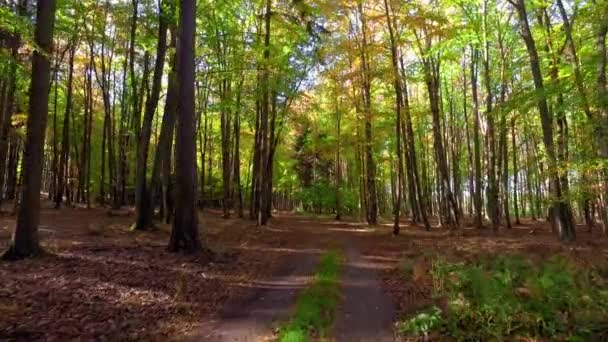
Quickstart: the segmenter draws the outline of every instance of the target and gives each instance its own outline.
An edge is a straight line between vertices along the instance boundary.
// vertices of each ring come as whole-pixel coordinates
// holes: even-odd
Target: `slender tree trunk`
[[[221,150],[222,174],[222,178],[223,198],[222,202],[223,218],[230,218],[231,198],[231,171],[230,144],[231,136],[230,131],[231,127],[230,122],[230,111],[228,103],[231,99],[231,81],[225,76],[220,82],[220,95],[223,105],[220,111]]]
[[[233,184],[235,191],[235,200],[232,202],[235,202],[237,206],[237,214],[240,219],[244,216],[243,209],[243,204],[241,184],[241,179],[240,170],[241,166],[240,155],[240,135],[241,131],[240,126],[241,99],[242,93],[242,87],[244,80],[244,76],[241,76],[241,79],[239,83],[236,101],[236,108],[234,118],[234,141],[233,164]]]
[[[547,100],[536,45],[529,26],[524,0],[518,0],[513,4],[517,11],[519,18],[522,36],[528,51],[535,88],[538,94],[538,106],[541,118],[541,123],[543,134],[543,141],[546,150],[552,186],[551,185],[552,199],[552,222],[561,241],[571,241],[575,239],[575,231],[571,208],[567,199],[563,197],[562,188],[559,175],[556,168],[557,162],[553,140],[553,120],[547,104]]]
[[[48,111],[48,104],[50,84],[50,64],[49,56],[52,56],[53,34],[55,18],[55,0],[37,0],[36,24],[34,38],[37,48],[34,52],[32,63],[32,78],[30,86],[29,113],[27,120],[27,132],[24,156],[23,174],[22,201],[19,207],[16,226],[8,250],[3,254],[2,259],[18,259],[38,254],[41,249],[39,243],[38,230],[40,210],[40,195],[42,168],[42,160]]]
[[[58,183],[55,198],[55,208],[59,208],[61,205],[66,187],[66,175],[68,172],[68,168],[70,145],[70,121],[72,106],[73,82],[74,60],[76,49],[75,42],[69,49],[68,61],[69,65],[67,90],[66,101],[66,107],[64,115],[63,127],[60,162],[58,172]]]
[[[146,172],[148,156],[148,152],[152,130],[152,125],[160,94],[167,44],[167,37],[168,21],[160,4],[161,9],[159,13],[159,23],[157,48],[153,79],[152,89],[150,95],[147,99],[143,121],[143,126],[139,137],[138,144],[136,184],[135,195],[136,212],[137,216],[134,229],[139,230],[144,230],[152,224],[149,207],[153,205],[146,193],[153,190],[147,188]]]
[[[473,200],[474,194],[473,157],[470,134],[470,126],[468,113],[467,96],[467,74],[466,57],[463,60],[463,105],[463,112],[465,127],[465,136],[467,148],[467,152],[468,158],[467,157],[468,165],[467,169],[468,173],[468,190],[469,198],[467,207],[468,209],[467,211],[470,218],[473,214]],[[466,48],[463,48],[463,56],[466,56],[466,52]]]
[[[342,208],[341,190],[342,182],[342,176],[341,153],[341,114],[338,102],[337,93],[335,97],[336,105],[335,112],[336,118],[336,131],[337,135],[336,158],[336,207],[336,211],[335,220],[339,221],[341,220]]]
[[[397,51],[389,9],[388,0],[384,0],[384,4],[390,41],[391,59],[393,70],[394,84],[394,88],[396,96],[396,116],[395,120],[396,140],[397,170],[396,186],[394,187],[396,192],[393,212],[394,210],[393,234],[397,236],[400,232],[400,214],[402,195],[401,193],[404,175],[401,146],[401,115],[403,102],[401,84],[398,61]]]
[[[477,50],[472,48],[471,51],[471,79],[472,95],[474,106],[474,120],[473,135],[474,149],[475,189],[474,195],[475,219],[475,226],[479,229],[483,228],[482,207],[481,162],[480,137],[480,127],[479,104],[477,89],[477,81],[478,67],[477,69],[478,54]]]
[[[168,183],[168,179],[161,185],[161,174],[163,166],[166,165],[167,173],[170,173],[171,157],[171,149],[175,128],[176,115],[178,104],[178,96],[179,86],[177,78],[178,74],[178,67],[177,63],[179,51],[177,49],[170,60],[171,70],[169,77],[168,86],[160,134],[159,136],[155,153],[149,189],[146,194],[148,197],[147,201],[150,205],[146,209],[144,214],[148,216],[145,221],[152,222],[155,205],[156,192],[159,187]],[[176,36],[175,28],[171,28],[171,37],[170,48],[177,48],[177,36]],[[165,210],[165,215],[169,215],[166,204],[169,191],[164,190],[161,195],[163,206]]]
[[[486,119],[487,127],[486,138],[488,139],[487,154],[488,158],[487,163],[487,173],[488,185],[486,189],[487,212],[494,231],[498,230],[500,223],[499,206],[498,202],[499,198],[496,173],[497,157],[495,125],[493,107],[492,82],[490,72],[490,43],[488,39],[488,4],[489,0],[484,0],[483,11],[483,68],[484,82],[486,90]]]
[[[518,204],[518,182],[519,170],[517,164],[517,158],[518,152],[516,144],[516,137],[515,133],[516,119],[514,116],[511,121],[511,131],[512,153],[512,157],[513,179],[513,203],[515,218],[515,222],[518,226],[521,224]]]
[[[440,88],[440,82],[439,73],[440,69],[439,60],[435,57],[424,57],[425,80],[428,92],[433,125],[433,146],[436,158],[438,173],[437,182],[439,193],[439,206],[444,209],[442,214],[441,208],[439,211],[439,216],[445,215],[444,220],[451,229],[459,227],[458,209],[450,187],[449,174],[441,129],[440,106],[439,108],[440,98],[439,90]]]
[[[373,154],[372,127],[371,98],[371,74],[369,69],[367,33],[367,28],[366,19],[362,4],[358,3],[359,18],[361,25],[361,45],[360,49],[361,61],[361,69],[362,87],[361,91],[363,106],[363,112],[365,120],[364,125],[365,147],[366,183],[367,221],[369,225],[373,225],[377,224],[378,205],[378,199],[376,187],[376,165]]]

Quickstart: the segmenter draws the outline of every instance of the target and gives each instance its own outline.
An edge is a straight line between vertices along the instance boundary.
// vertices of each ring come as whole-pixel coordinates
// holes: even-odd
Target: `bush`
[[[432,316],[427,312],[418,315],[401,324],[400,332],[412,335],[425,335],[430,332],[415,328],[416,326],[431,327],[459,340],[501,340],[517,338],[546,338],[554,340],[592,340],[597,339],[608,330],[608,291],[602,289],[600,276],[589,272],[583,272],[562,258],[554,258],[539,267],[519,256],[507,256],[499,257],[491,256],[476,264],[454,263],[439,259],[435,260],[432,266],[433,288],[435,295],[446,300],[444,320],[434,319],[441,316],[440,312],[432,311]],[[432,324],[422,324],[421,322],[430,321],[433,316]]]

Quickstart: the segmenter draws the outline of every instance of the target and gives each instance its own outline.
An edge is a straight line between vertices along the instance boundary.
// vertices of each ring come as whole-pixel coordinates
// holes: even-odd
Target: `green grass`
[[[520,338],[579,341],[598,340],[608,337],[608,292],[605,279],[595,270],[582,269],[562,258],[554,258],[538,264],[519,256],[490,256],[476,263],[454,263],[439,259],[434,261],[430,272],[433,279],[433,292],[442,303],[442,310],[435,308],[421,312],[399,324],[399,329],[403,335],[426,335],[433,331],[451,336],[457,340],[512,340]]]
[[[279,329],[279,342],[303,342],[308,341],[310,336],[316,336],[323,337],[331,326],[333,319],[334,310],[338,301],[338,280],[341,270],[342,259],[339,253],[335,251],[331,251],[324,254],[321,258],[320,264],[318,269],[314,276],[313,284],[301,293],[297,300],[295,310],[291,319]]]

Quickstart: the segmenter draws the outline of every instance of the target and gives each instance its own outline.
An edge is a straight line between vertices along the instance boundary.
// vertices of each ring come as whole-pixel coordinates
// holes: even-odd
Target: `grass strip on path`
[[[342,266],[342,258],[339,252],[335,251],[328,251],[321,258],[320,264],[314,278],[312,285],[303,291],[299,296],[296,303],[295,311],[291,319],[280,328],[279,333],[279,342],[304,342],[309,340],[311,336],[323,337],[330,327],[333,321],[334,310],[338,302],[339,290],[339,278]]]

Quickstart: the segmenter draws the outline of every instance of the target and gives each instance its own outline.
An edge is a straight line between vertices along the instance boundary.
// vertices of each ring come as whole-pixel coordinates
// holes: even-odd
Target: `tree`
[[[547,154],[548,164],[550,175],[552,201],[551,216],[552,222],[560,239],[566,241],[570,241],[575,239],[575,232],[571,209],[570,205],[563,196],[562,190],[562,186],[557,168],[555,149],[553,139],[553,120],[547,102],[547,97],[544,86],[537,49],[529,24],[524,0],[510,1],[517,12],[519,19],[521,34],[527,49],[535,88],[537,92],[537,104],[540,115],[543,134],[543,141]]]
[[[23,185],[21,193],[22,202],[19,208],[17,222],[9,248],[3,255],[3,259],[19,259],[37,255],[42,251],[39,243],[38,230],[40,211],[40,195],[42,171],[42,159],[48,110],[48,104],[50,84],[50,55],[52,57],[53,37],[55,18],[55,0],[37,0],[36,22],[34,38],[37,48],[34,52],[32,62],[32,78],[30,87],[29,108],[29,114],[27,120],[27,133],[24,156]]]
[[[402,123],[401,114],[403,104],[401,84],[397,52],[392,24],[389,9],[388,0],[384,0],[384,4],[388,30],[389,30],[391,57],[391,63],[393,68],[394,78],[394,84],[396,100],[396,123],[395,121],[396,137],[397,172],[396,197],[394,205],[394,213],[393,234],[398,235],[400,231],[400,216],[401,200],[402,196],[401,192],[404,175],[401,146],[401,134],[402,130],[401,121]]]
[[[153,200],[146,193],[151,190],[147,188],[146,172],[150,140],[152,133],[152,125],[157,105],[160,95],[162,78],[167,47],[168,14],[164,14],[162,1],[159,5],[159,15],[158,38],[156,56],[151,94],[147,99],[143,120],[143,126],[138,141],[138,148],[136,170],[137,171],[136,178],[135,201],[137,217],[134,229],[139,230],[143,230],[152,224],[149,207],[153,205],[150,201]]]
[[[194,60],[196,17],[196,0],[180,0],[179,59],[178,75],[179,79],[179,99],[177,124],[176,169],[176,183],[175,214],[169,247],[169,251],[174,252],[194,253],[200,251],[202,246],[198,228],[198,215],[196,207],[196,150],[194,84],[195,65]]]

